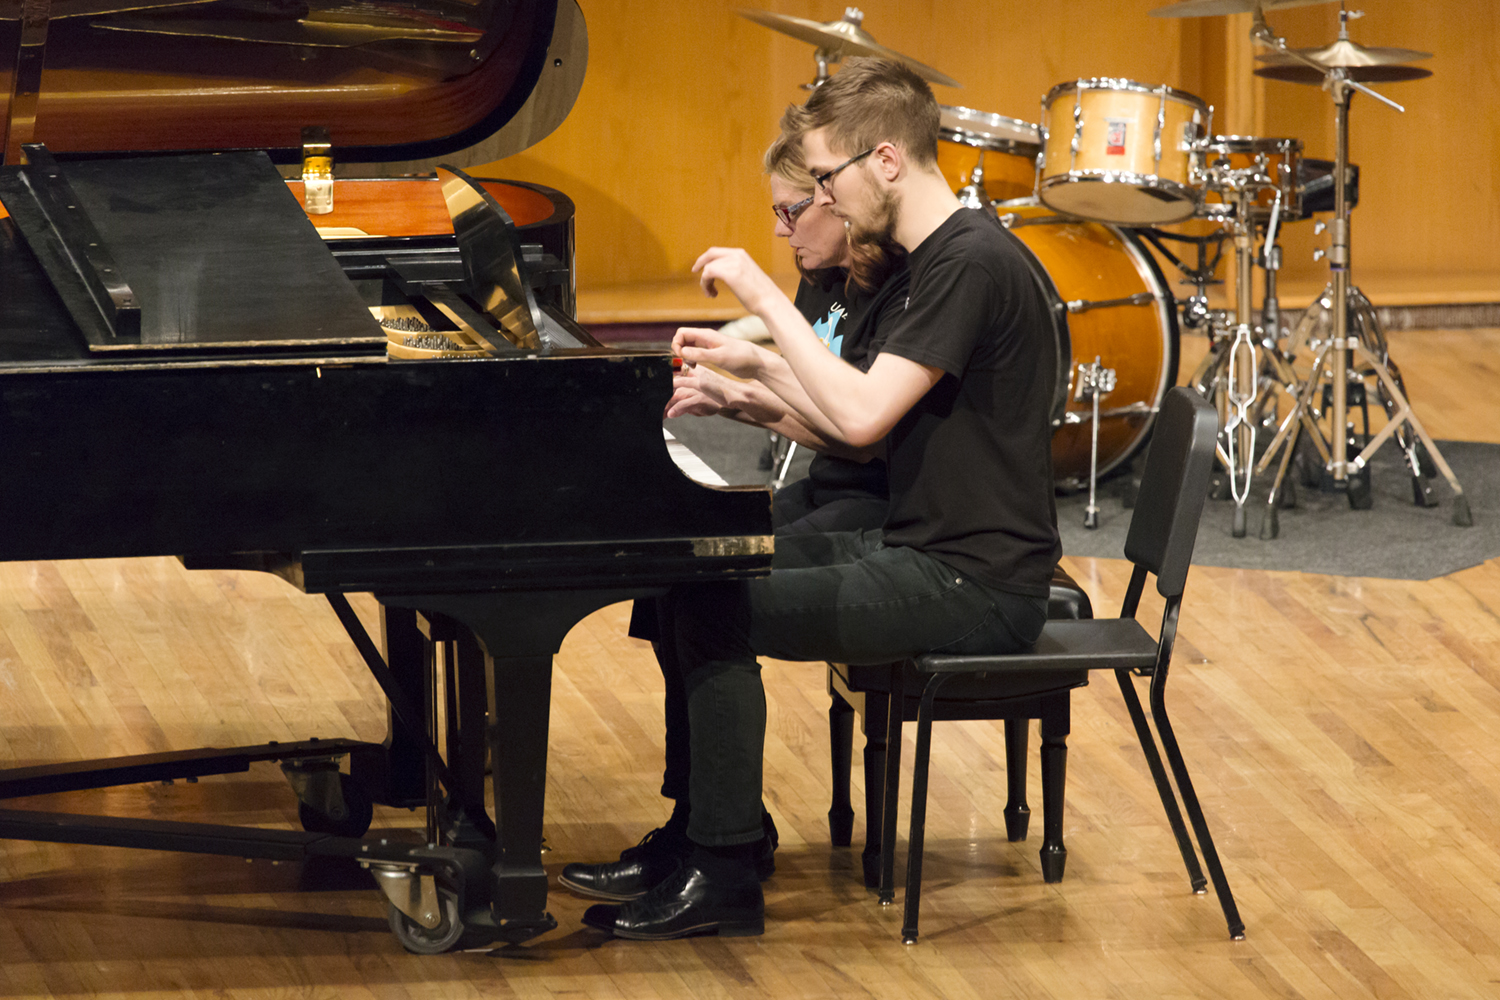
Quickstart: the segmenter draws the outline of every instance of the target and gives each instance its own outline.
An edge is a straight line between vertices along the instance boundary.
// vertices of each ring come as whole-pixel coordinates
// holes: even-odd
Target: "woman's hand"
[[[757,377],[763,366],[762,356],[767,352],[754,344],[724,335],[714,330],[684,327],[678,330],[672,341],[672,351],[683,359],[686,365],[710,364],[740,378],[752,379]]]

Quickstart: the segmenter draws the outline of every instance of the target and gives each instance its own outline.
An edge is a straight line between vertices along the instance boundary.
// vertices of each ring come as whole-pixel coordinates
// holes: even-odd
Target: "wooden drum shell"
[[[1176,380],[1179,347],[1175,305],[1167,285],[1148,252],[1134,238],[1114,226],[1061,217],[1037,203],[1001,207],[1001,218],[1030,252],[1041,283],[1052,299],[1053,331],[1059,353],[1058,382],[1054,398],[1052,450],[1055,480],[1063,488],[1080,488],[1088,484],[1092,409],[1089,397],[1077,398],[1079,365],[1092,364],[1097,356],[1102,366],[1116,371],[1116,388],[1101,399],[1098,470],[1101,476],[1129,460],[1148,439],[1157,405]],[[1144,294],[1150,298],[1139,304],[1089,305],[1127,299]]]
[[[1198,199],[1192,176],[1192,150],[1210,126],[1211,109],[1197,97],[1168,87],[1152,87],[1129,80],[1097,79],[1065,83],[1054,87],[1043,101],[1044,149],[1037,194],[1047,206],[1078,217],[1129,225],[1172,223],[1192,216]],[[1159,156],[1156,143],[1158,120],[1161,126]]]
[[[1040,131],[1035,124],[970,108],[940,106],[940,125],[938,149],[938,167],[955,193],[969,184],[975,165],[983,165],[982,187],[989,202],[1031,197],[1035,191],[1037,158],[1042,150]]]

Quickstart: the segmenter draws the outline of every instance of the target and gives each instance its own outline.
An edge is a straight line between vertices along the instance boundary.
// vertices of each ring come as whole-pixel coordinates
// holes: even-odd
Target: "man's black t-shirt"
[[[910,296],[901,317],[883,329],[880,349],[947,373],[898,423],[887,442],[890,508],[885,528],[885,543],[922,549],[989,587],[1024,595],[1046,596],[1054,566],[1061,554],[1053,497],[1050,409],[1056,382],[1056,355],[1043,299],[1018,241],[987,212],[960,208],[909,254]]]
[[[799,286],[794,304],[826,345],[843,359],[862,370],[867,370],[878,352],[877,331],[901,313],[908,290],[907,272],[904,266],[897,269],[876,292],[866,293],[852,285],[845,291],[846,272],[839,268],[819,272],[812,281],[804,280]],[[813,502],[820,506],[839,499],[868,496],[884,499],[888,492],[885,462],[879,458],[862,463],[832,455],[817,454],[809,466]]]

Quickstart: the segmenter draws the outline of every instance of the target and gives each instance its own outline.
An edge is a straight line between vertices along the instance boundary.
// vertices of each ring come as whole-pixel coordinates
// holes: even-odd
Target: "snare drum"
[[[1211,108],[1196,96],[1165,86],[1154,87],[1126,79],[1096,78],[1058,84],[1043,100],[1044,154],[1037,193],[1045,205],[1074,216],[1129,225],[1149,225],[1179,221],[1193,215],[1199,200],[1191,174],[1191,156],[1197,144],[1211,129]]]
[[[969,184],[976,165],[982,170],[981,186],[990,202],[1031,196],[1034,192],[1036,159],[1042,148],[1040,133],[1036,125],[1003,116],[961,107],[940,106],[940,142],[938,146],[938,166],[955,193]]]
[[[1061,216],[1033,201],[999,208],[1000,219],[1029,250],[1029,262],[1052,306],[1048,311],[1059,362],[1054,396],[1052,452],[1055,480],[1061,488],[1086,488],[1089,475],[1092,409],[1090,398],[1079,391],[1078,368],[1099,359],[1102,366],[1116,371],[1116,388],[1101,398],[1098,469],[1100,476],[1129,460],[1147,440],[1161,399],[1176,380],[1179,347],[1175,305],[1155,261],[1134,235],[1113,226]]]
[[[1281,219],[1287,222],[1301,217],[1300,196],[1298,182],[1303,145],[1301,140],[1293,138],[1271,138],[1240,136],[1216,136],[1196,153],[1195,171],[1203,175],[1218,160],[1226,160],[1231,170],[1248,170],[1254,168],[1259,176],[1250,185],[1253,195],[1250,213],[1255,221],[1267,221],[1274,205],[1277,188],[1282,192]],[[1234,197],[1210,183],[1206,185],[1204,200],[1205,204],[1232,203]]]

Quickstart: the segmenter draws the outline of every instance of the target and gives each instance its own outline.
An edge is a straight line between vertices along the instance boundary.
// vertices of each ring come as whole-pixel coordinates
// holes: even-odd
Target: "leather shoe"
[[[637,899],[672,874],[692,852],[693,845],[686,837],[663,828],[657,828],[649,833],[635,846],[623,851],[618,861],[598,864],[572,863],[565,866],[559,877],[559,884],[585,897],[621,902]]]
[[[658,827],[649,833],[635,846],[624,851],[617,862],[591,864],[571,863],[565,866],[559,877],[559,883],[579,895],[614,902],[624,902],[640,898],[671,875],[692,852],[692,844],[686,837]],[[759,843],[755,860],[757,878],[763,882],[775,872],[774,853],[779,842],[779,834],[768,812],[763,812],[763,828],[765,834]]]
[[[693,935],[716,933],[722,936],[747,936],[764,934],[764,898],[759,882],[754,878],[727,879],[721,876],[712,877],[695,863],[689,860],[681,864],[675,872],[640,899],[618,905],[596,905],[589,908],[583,919],[584,924],[612,932],[617,937],[634,940],[670,940]]]

